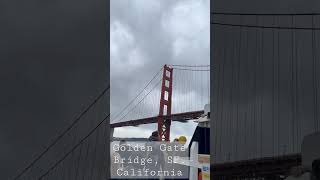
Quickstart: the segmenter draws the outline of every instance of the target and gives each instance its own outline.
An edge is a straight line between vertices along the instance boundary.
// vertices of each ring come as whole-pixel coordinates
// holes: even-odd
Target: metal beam
[[[191,111],[193,112],[188,112],[172,114],[171,115],[163,116],[162,117],[166,119],[170,119],[173,121],[184,121],[196,119],[200,118],[203,113],[204,115],[204,111]],[[121,127],[128,126],[136,126],[144,124],[158,123],[157,122],[158,115],[154,117],[150,117],[141,119],[137,119],[124,122],[115,123],[111,124],[110,125],[111,128]]]

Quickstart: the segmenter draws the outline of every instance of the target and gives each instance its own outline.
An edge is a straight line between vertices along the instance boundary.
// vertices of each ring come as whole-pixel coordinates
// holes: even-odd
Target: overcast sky
[[[126,105],[127,105],[160,68],[165,64],[202,64],[209,65],[210,51],[209,53],[210,35],[209,16],[210,0],[111,0],[110,35],[111,77],[111,113],[117,112]],[[134,127],[116,128],[114,136],[119,137],[148,137],[152,131],[156,130],[156,124]],[[181,124],[173,123],[172,133],[171,137],[178,135],[183,135],[192,136],[196,123]]]

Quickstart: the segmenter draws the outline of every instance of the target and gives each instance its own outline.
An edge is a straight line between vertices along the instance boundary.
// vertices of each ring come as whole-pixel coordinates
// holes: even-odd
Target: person
[[[129,153],[126,151],[119,151],[119,153],[122,159],[123,158],[128,159],[130,157],[130,153]],[[122,146],[126,147],[122,149],[128,149],[128,145],[129,146],[126,141],[122,139],[121,141],[120,139],[119,146],[120,147],[124,147]]]
[[[148,139],[150,141],[159,141],[160,140],[158,131],[153,131],[151,135]]]
[[[167,151],[166,154],[167,156],[166,160],[167,158],[167,163],[165,163],[165,170],[168,171],[177,170],[176,166],[178,165],[174,163],[174,159],[177,155],[178,157],[178,152],[174,151]],[[172,142],[167,144],[167,146],[173,149],[175,145],[179,145],[179,139],[177,136]],[[172,178],[168,178],[164,180],[171,179],[172,179]],[[170,158],[170,162],[169,160]]]
[[[173,143],[178,142],[179,142],[179,139],[177,138],[176,137],[173,141]]]
[[[178,142],[182,145],[184,146],[186,144],[187,140],[188,139],[184,136],[180,136],[178,139]]]
[[[158,172],[159,170],[163,170],[164,168],[164,155],[160,148],[160,144],[159,141],[160,139],[158,131],[153,131],[151,135],[148,139],[150,141],[146,144],[149,146],[152,146],[152,151],[148,151],[147,157],[153,159],[152,164],[148,165],[148,168],[151,170],[149,171],[154,171]],[[159,177],[155,178],[152,179],[159,179]]]
[[[183,174],[184,178],[187,178],[188,176],[188,168],[189,170],[188,166],[183,165],[179,164],[174,164],[174,168],[177,170],[179,170],[183,172]],[[178,140],[178,141],[174,143],[180,148],[177,149],[182,149],[182,147],[184,147],[187,141],[187,138],[185,136],[181,136],[177,138]],[[174,156],[178,156],[178,158],[184,159],[189,157],[188,150],[184,151],[180,150],[182,151],[175,152]],[[181,178],[179,179],[184,180],[186,179],[181,179]]]

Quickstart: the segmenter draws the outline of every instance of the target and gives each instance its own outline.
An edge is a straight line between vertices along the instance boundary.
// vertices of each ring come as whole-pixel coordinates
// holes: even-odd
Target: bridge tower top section
[[[159,115],[157,119],[158,125],[158,129],[159,137],[160,141],[170,141],[170,133],[171,119],[164,118],[164,116],[171,115],[172,103],[172,92],[173,72],[173,68],[171,68],[166,65],[164,65],[163,70],[163,74],[161,90],[160,105],[159,111]]]

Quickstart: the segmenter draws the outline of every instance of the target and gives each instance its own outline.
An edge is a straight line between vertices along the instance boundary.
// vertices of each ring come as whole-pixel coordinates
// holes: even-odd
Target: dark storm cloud
[[[106,35],[104,2],[100,1],[87,1],[83,0],[77,1],[24,1],[6,0],[0,2],[0,21],[1,25],[0,32],[0,73],[1,91],[0,104],[1,109],[0,117],[1,121],[0,132],[0,179],[11,178],[42,150],[57,134],[57,130],[60,130],[78,113],[107,85],[107,68],[105,44]],[[107,107],[101,103],[100,114],[104,113]]]

